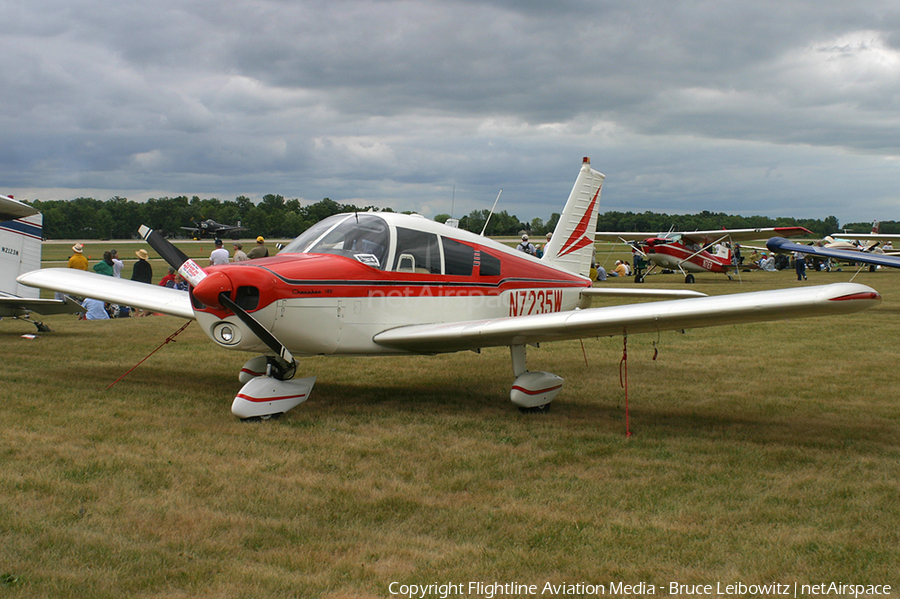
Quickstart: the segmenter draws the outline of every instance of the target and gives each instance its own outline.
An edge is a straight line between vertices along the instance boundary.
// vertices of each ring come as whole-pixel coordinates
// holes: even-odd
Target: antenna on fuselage
[[[454,183],[452,190],[451,210],[450,213],[451,218],[453,217],[455,206],[455,185]]]
[[[484,236],[487,227],[490,219],[492,215],[502,193],[502,188],[501,188],[488,216],[481,232],[481,236]]]

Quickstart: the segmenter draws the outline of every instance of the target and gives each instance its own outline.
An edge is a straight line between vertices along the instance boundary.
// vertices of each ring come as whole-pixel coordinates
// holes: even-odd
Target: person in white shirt
[[[116,249],[110,250],[113,266],[113,276],[116,278],[121,278],[121,272],[124,266],[124,263],[118,257]]]
[[[229,253],[223,246],[223,241],[220,239],[215,239],[215,248],[210,255],[210,266],[220,265],[229,263]]]

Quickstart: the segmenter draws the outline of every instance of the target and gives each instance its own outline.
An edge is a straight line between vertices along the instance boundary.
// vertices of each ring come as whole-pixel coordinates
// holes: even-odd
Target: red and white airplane
[[[243,366],[239,377],[243,384],[231,407],[239,418],[262,417],[286,412],[307,399],[316,377],[292,379],[297,367],[294,355],[345,355],[432,354],[501,346],[509,346],[514,376],[509,398],[523,409],[545,407],[560,391],[564,380],[552,373],[526,370],[526,347],[544,342],[856,312],[880,303],[880,295],[868,286],[849,283],[713,297],[696,297],[614,307],[590,308],[591,295],[599,294],[588,276],[593,256],[593,236],[604,175],[592,169],[586,157],[544,257],[540,260],[484,237],[415,216],[373,212],[335,215],[314,225],[273,257],[201,269],[156,233],[142,227],[147,242],[191,282],[191,293],[66,269],[39,270],[19,277],[24,284],[92,297],[197,320],[212,341],[223,348],[258,353]]]
[[[679,270],[685,277],[685,283],[693,283],[695,278],[693,273],[706,272],[726,274],[730,280],[731,274],[737,270],[731,248],[738,242],[765,239],[775,236],[788,237],[814,234],[803,227],[775,227],[771,228],[739,229],[728,229],[682,232],[657,233],[637,232],[596,232],[595,239],[624,242],[631,246],[633,253],[640,253],[650,264],[649,270],[636,278],[637,282],[658,267],[664,269]]]

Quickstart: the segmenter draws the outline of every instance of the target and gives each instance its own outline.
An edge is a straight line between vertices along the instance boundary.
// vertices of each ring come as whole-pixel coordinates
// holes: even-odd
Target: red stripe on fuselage
[[[207,273],[224,272],[232,283],[232,298],[236,289],[242,286],[256,287],[260,294],[257,310],[281,299],[318,298],[363,298],[377,296],[434,297],[498,296],[505,292],[523,289],[544,289],[583,288],[591,284],[586,279],[526,257],[481,249],[482,255],[489,253],[501,261],[501,276],[467,276],[396,272],[379,270],[348,257],[328,254],[294,254],[208,268]],[[206,307],[207,312],[223,315],[227,312]]]

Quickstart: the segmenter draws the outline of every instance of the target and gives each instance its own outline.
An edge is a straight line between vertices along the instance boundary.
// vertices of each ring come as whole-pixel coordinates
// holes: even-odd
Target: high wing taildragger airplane
[[[868,286],[850,283],[713,297],[681,291],[675,297],[696,297],[590,309],[591,296],[604,290],[593,288],[589,275],[603,177],[585,158],[558,224],[541,260],[482,236],[412,215],[368,212],[333,215],[310,227],[274,257],[201,268],[154,231],[142,226],[141,236],[191,283],[191,293],[158,287],[148,294],[148,285],[64,269],[48,269],[25,274],[19,280],[29,285],[73,292],[197,320],[203,331],[220,347],[260,354],[245,362],[238,379],[244,384],[232,402],[232,412],[240,418],[265,417],[286,412],[307,399],[316,377],[293,378],[298,369],[297,357],[312,355],[422,355],[509,346],[513,377],[509,398],[522,409],[544,409],[560,392],[564,380],[553,373],[527,370],[525,347],[543,342],[855,312],[880,303],[880,295]],[[664,296],[664,290],[646,290]]]
[[[40,321],[31,318],[31,312],[47,315],[62,313],[75,313],[85,311],[80,305],[70,298],[58,299],[41,299],[39,289],[26,286],[17,282],[17,276],[41,267],[42,221],[42,214],[33,207],[6,196],[0,196],[0,318],[9,317],[28,321],[35,325],[39,332],[46,332],[50,330]]]
[[[695,281],[694,273],[707,272],[726,274],[729,278],[739,268],[734,258],[733,249],[738,242],[765,238],[775,234],[785,237],[814,234],[804,227],[774,227],[768,228],[706,230],[660,233],[632,232],[597,232],[594,239],[612,241],[621,241],[632,247],[633,252],[641,254],[650,264],[649,270],[642,275],[636,275],[636,282],[642,282],[643,278],[657,268],[663,269],[678,270],[685,276],[685,283],[689,284]]]

